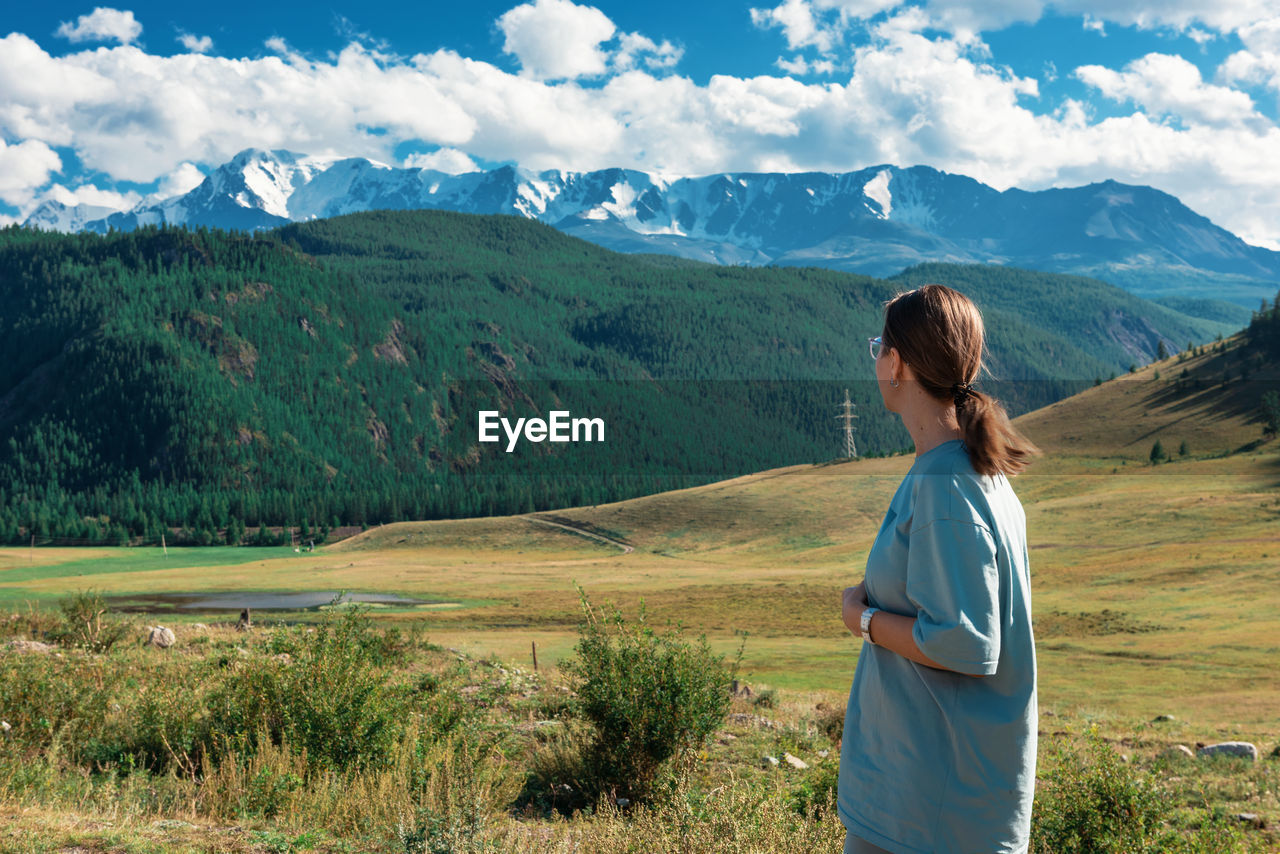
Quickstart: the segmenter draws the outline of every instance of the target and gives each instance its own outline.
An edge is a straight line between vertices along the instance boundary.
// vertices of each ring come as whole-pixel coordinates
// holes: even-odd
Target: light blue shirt
[[[925,656],[959,673],[924,666],[877,645],[862,644],[845,717],[838,788],[838,810],[843,824],[853,834],[896,854],[1020,854],[1027,850],[1034,788],[1037,739],[1036,664],[1031,625],[1029,568],[1023,508],[1004,475],[980,476],[974,471],[963,443],[957,438],[920,454],[896,492],[868,557],[865,579],[868,603],[886,611],[917,618],[913,637]]]

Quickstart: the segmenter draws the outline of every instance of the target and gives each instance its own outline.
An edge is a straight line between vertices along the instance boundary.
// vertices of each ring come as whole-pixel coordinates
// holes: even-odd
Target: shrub
[[[827,817],[831,820],[836,820],[834,807],[836,803],[840,763],[838,755],[831,755],[811,767],[792,788],[792,802],[794,807],[801,816],[820,818]]]
[[[819,704],[817,722],[819,728],[834,745],[838,746],[842,740],[843,728],[847,709],[843,706],[828,706],[824,704]]]
[[[233,671],[210,697],[213,744],[219,751],[256,745],[264,731],[274,744],[289,743],[297,750],[305,750],[311,763],[323,767],[381,766],[390,758],[406,717],[404,693],[387,685],[387,674],[378,664],[383,646],[363,609],[350,609],[335,617],[332,612],[310,634],[297,627],[273,642],[273,647],[288,650],[291,660],[267,659]]]
[[[771,688],[762,690],[755,695],[751,701],[753,706],[758,708],[775,709],[777,700],[776,690]]]
[[[1156,836],[1167,808],[1148,775],[1123,762],[1111,747],[1098,737],[1091,735],[1084,753],[1071,748],[1062,747],[1052,753],[1052,768],[1043,778],[1043,784],[1036,794],[1032,813],[1031,850],[1037,854],[1120,854],[1148,850]]]
[[[615,608],[604,614],[597,614],[579,587],[584,617],[574,655],[560,666],[577,680],[578,711],[594,732],[585,764],[593,790],[638,801],[648,795],[667,763],[685,760],[722,724],[730,704],[730,685],[741,657],[741,647],[733,666],[725,666],[724,657],[712,654],[703,635],[694,644],[684,638],[678,626],[658,635],[647,623],[642,602],[637,620],[629,625]]]
[[[94,591],[83,591],[60,600],[59,607],[62,617],[61,622],[48,632],[49,639],[64,646],[82,648],[95,653],[105,652],[130,633],[133,627],[128,621],[112,614],[100,594]]]

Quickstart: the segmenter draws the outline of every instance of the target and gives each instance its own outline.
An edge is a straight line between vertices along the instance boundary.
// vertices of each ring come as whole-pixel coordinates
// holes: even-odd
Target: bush
[[[703,635],[693,644],[683,637],[678,627],[659,635],[647,624],[643,603],[635,624],[627,624],[615,608],[606,614],[595,614],[585,594],[579,589],[584,616],[574,656],[560,666],[577,680],[578,712],[594,732],[584,763],[589,785],[596,792],[637,801],[647,796],[668,763],[683,761],[722,725],[729,707],[731,682],[741,657],[741,647],[733,666],[725,666],[724,657],[712,654]]]
[[[1122,761],[1112,748],[1101,739],[1091,735],[1085,753],[1063,747],[1052,753],[1054,761],[1035,797],[1032,816],[1031,849],[1036,854],[1124,854],[1149,850],[1162,823],[1166,807],[1149,776]]]
[[[129,634],[133,627],[128,621],[110,613],[108,607],[98,592],[84,591],[59,600],[59,607],[62,617],[60,623],[48,632],[49,639],[63,646],[85,649],[95,653],[105,652]]]
[[[842,741],[843,729],[846,713],[846,706],[829,706],[824,703],[819,705],[818,710],[817,722],[819,730],[830,740],[833,745],[838,747]]]
[[[274,639],[272,648],[287,650],[291,660],[269,659],[236,670],[210,697],[213,746],[221,752],[254,747],[265,733],[273,744],[287,743],[305,752],[313,766],[336,768],[384,766],[392,754],[407,716],[405,693],[387,686],[387,674],[379,665],[385,650],[384,640],[378,639],[364,610],[352,608],[335,617],[332,612],[310,633],[298,626]]]

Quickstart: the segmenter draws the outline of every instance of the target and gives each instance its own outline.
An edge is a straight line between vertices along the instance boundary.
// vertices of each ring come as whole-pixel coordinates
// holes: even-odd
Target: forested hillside
[[[618,255],[516,217],[406,211],[355,214],[256,234],[150,227],[129,233],[61,235],[11,227],[0,234],[0,540],[59,537],[123,541],[181,527],[191,541],[238,540],[259,524],[324,526],[525,511],[612,500],[843,453],[836,406],[847,389],[858,406],[858,443],[861,453],[887,453],[907,445],[907,436],[879,404],[865,339],[879,331],[880,306],[901,284],[817,269],[720,267],[664,257]],[[970,289],[987,312],[998,382],[988,386],[1019,411],[1042,405],[1155,350],[1159,341],[1202,340],[1223,329],[1090,282],[1090,307],[1110,319],[1078,328],[1054,290],[1089,281],[1039,274],[1021,290],[1017,271],[940,267],[915,272]],[[604,444],[480,444],[475,423],[479,409],[495,409],[514,419],[563,409],[607,424]]]

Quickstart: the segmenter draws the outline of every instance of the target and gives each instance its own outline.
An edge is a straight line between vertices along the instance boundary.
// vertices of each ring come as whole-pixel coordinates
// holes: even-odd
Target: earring
[[[900,385],[896,379],[891,378],[889,381],[889,386],[896,388]]]

